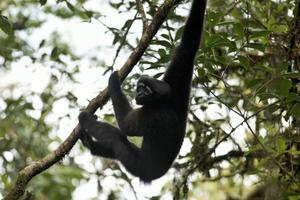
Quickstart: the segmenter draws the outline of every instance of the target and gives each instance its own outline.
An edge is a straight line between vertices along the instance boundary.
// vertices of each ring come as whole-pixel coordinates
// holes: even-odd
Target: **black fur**
[[[179,152],[185,133],[190,92],[193,69],[193,64],[196,53],[199,47],[200,42],[206,4],[206,0],[194,0],[180,43],[162,81],[156,80],[150,77],[142,76],[138,83],[136,101],[143,106],[137,109],[132,109],[126,97],[122,92],[119,79],[118,72],[115,72],[110,76],[108,89],[112,102],[119,129],[107,123],[96,121],[95,116],[83,111],[79,117],[82,133],[82,141],[84,145],[90,149],[92,154],[120,160],[127,170],[134,175],[139,177],[143,182],[149,182],[164,175],[170,167]],[[143,136],[143,142],[141,148],[138,148],[127,140],[127,136]]]

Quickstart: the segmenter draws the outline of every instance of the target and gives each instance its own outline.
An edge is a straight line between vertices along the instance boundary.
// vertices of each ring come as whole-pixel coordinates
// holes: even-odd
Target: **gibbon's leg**
[[[115,156],[111,148],[106,148],[102,146],[99,142],[95,140],[88,134],[87,133],[88,130],[92,130],[94,126],[93,124],[97,124],[98,122],[96,121],[97,119],[96,115],[93,115],[87,112],[81,112],[79,116],[79,121],[81,128],[80,133],[81,131],[81,136],[80,138],[84,146],[90,149],[91,153],[94,155],[96,155],[108,158],[115,158]]]
[[[105,148],[101,146],[101,144],[96,141],[93,140],[92,137],[91,137],[84,132],[82,132],[81,140],[84,146],[91,150],[91,154],[107,158],[115,159],[116,158],[112,149],[110,148]]]
[[[125,119],[125,118],[132,109],[127,98],[122,91],[120,85],[121,85],[120,82],[119,78],[118,73],[117,71],[114,71],[111,75],[109,79],[108,90],[109,94],[111,98],[115,114],[119,127],[121,130],[125,131],[126,124]]]
[[[114,154],[116,157],[123,165],[126,169],[128,171],[135,176],[141,177],[141,172],[142,172],[147,169],[142,169],[142,166],[144,165],[141,165],[142,161],[140,150],[140,149],[133,144],[128,141],[126,137],[123,137],[119,140],[118,140],[113,149],[114,150]]]
[[[88,140],[84,140],[85,143],[92,144],[90,139],[95,139],[96,143],[100,144],[104,148],[111,149],[117,139],[118,141],[122,135],[124,135],[119,129],[111,125],[110,124],[95,120],[95,116],[87,112],[81,112],[79,116],[79,122],[81,127],[81,131],[83,134],[87,134],[86,139]],[[84,137],[83,135],[83,139],[85,139]]]
[[[129,172],[138,177],[144,169],[141,169],[141,162],[140,149],[133,144],[129,142],[124,134],[117,128],[109,124],[94,120],[91,114],[86,112],[82,112],[79,116],[79,121],[81,128],[82,133],[87,135],[83,135],[82,138],[84,145],[90,149],[92,154],[100,155],[104,157],[115,158],[121,161],[121,162]],[[94,137],[96,141],[93,140]]]

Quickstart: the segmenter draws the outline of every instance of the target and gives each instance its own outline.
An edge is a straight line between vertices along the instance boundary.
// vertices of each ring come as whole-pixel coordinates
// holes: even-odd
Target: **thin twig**
[[[181,184],[180,187],[184,185],[186,185],[187,179],[190,174],[191,174],[198,168],[203,164],[208,157],[209,156],[213,153],[220,144],[228,139],[236,130],[238,128],[241,126],[250,119],[255,116],[261,112],[278,103],[280,101],[276,101],[276,102],[270,104],[262,108],[261,108],[251,115],[242,119],[244,120],[238,124],[238,125],[231,129],[231,131],[226,135],[211,148],[210,149],[198,162],[195,166],[190,168],[187,172],[183,179],[184,180]]]
[[[145,32],[147,30],[148,26],[148,22],[144,8],[142,2],[140,0],[136,0],[137,8],[139,13],[140,13],[143,25],[143,32]]]
[[[126,42],[127,37],[132,26],[134,22],[137,18],[137,14],[138,14],[137,12],[130,24],[127,28],[125,32],[122,37],[122,39],[119,46],[118,47],[116,51],[116,53],[114,57],[113,61],[110,67],[109,68],[109,69],[113,69],[117,59],[119,56],[120,51],[121,53],[122,48]],[[106,73],[105,71],[104,75]]]
[[[272,154],[273,153],[269,152],[262,142],[260,141],[258,137],[255,133],[250,125],[246,120],[245,122],[246,124],[251,133],[255,139],[262,148],[270,157],[273,162],[274,163],[281,169],[283,173],[287,175],[289,177],[290,177],[293,182],[299,187],[300,187],[300,184],[298,180],[284,168]]]

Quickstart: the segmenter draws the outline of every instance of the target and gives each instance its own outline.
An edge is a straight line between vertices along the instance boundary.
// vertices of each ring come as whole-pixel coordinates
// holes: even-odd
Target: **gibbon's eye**
[[[141,82],[139,82],[137,87],[140,88],[141,87],[145,87],[145,84]]]
[[[144,95],[144,87],[145,87],[144,83],[138,83],[137,88],[137,94],[135,94],[139,97],[140,97]]]
[[[153,93],[151,88],[148,86],[147,86],[144,88],[145,92],[146,97],[147,96]]]
[[[138,82],[137,89],[137,95],[138,97],[147,96],[151,94],[153,94],[153,92],[151,88],[145,84],[141,82],[139,84]]]
[[[143,89],[145,86],[145,84],[141,82],[139,82],[137,86],[137,90],[139,94],[141,91],[143,91]]]

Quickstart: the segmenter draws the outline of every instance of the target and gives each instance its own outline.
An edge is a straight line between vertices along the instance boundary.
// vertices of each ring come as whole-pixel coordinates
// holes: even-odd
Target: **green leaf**
[[[288,152],[289,154],[294,155],[298,155],[299,156],[300,155],[300,151],[295,149],[289,149]]]
[[[279,96],[287,97],[289,93],[289,89],[292,87],[292,83],[291,80],[281,78],[277,78],[277,79],[272,80],[269,85],[271,90],[275,90],[277,94],[281,95]]]
[[[8,179],[8,175],[4,174],[5,175],[1,175],[0,178],[3,184],[7,187],[9,186],[10,181]]]
[[[170,40],[170,39],[169,35],[165,34],[161,34],[162,37],[168,40]]]
[[[260,30],[258,31],[253,31],[253,34],[250,35],[251,40],[252,39],[256,39],[268,37],[270,35],[271,31],[265,30]]]
[[[283,138],[279,138],[276,142],[276,146],[278,153],[283,153],[286,149],[286,140]]]
[[[289,28],[285,25],[272,25],[271,29],[273,32],[282,33],[286,33],[288,29]]]
[[[159,62],[161,63],[165,63],[169,61],[169,56],[168,56],[166,51],[164,50],[166,49],[159,49],[158,52],[160,57]]]
[[[275,69],[263,64],[259,64],[255,66],[262,70],[269,73],[274,74],[275,73]]]
[[[11,26],[10,22],[9,22],[7,17],[2,15],[0,15],[0,29],[4,31],[6,34],[11,35],[13,32],[12,26]]]
[[[155,63],[155,62],[150,61],[146,61],[142,60],[141,62],[140,60],[140,64],[147,64],[151,65]]]
[[[133,21],[134,20],[129,19],[131,20],[128,20],[126,21],[121,29],[124,30],[128,28],[132,25]]]
[[[155,78],[159,78],[165,73],[162,72],[160,73],[158,73],[153,76]]]
[[[246,82],[246,87],[253,88],[255,88],[263,84],[265,81],[264,79],[249,79],[251,80],[246,80],[245,84]]]
[[[292,108],[291,111],[291,115],[297,118],[299,118],[300,116],[300,103],[296,103]]]
[[[264,52],[265,50],[265,45],[261,43],[250,43],[244,46],[246,47],[258,50]]]
[[[67,1],[65,1],[67,5],[68,8],[73,12],[75,12],[76,9],[75,8],[72,4]]]
[[[300,73],[296,72],[290,72],[288,73],[282,74],[283,77],[288,78],[300,78]]]
[[[270,99],[278,97],[274,94],[272,93],[264,93],[261,91],[265,88],[261,88],[258,92],[261,92],[259,93],[258,94],[258,96],[262,102],[263,101]]]
[[[184,26],[183,26],[179,28],[176,33],[175,37],[175,41],[181,40],[180,39],[183,32]]]
[[[39,47],[40,48],[42,48],[45,44],[45,39],[44,39],[40,42]]]
[[[215,26],[219,21],[222,16],[222,13],[220,12],[216,12],[210,11],[207,16],[207,20],[206,18],[207,23],[211,26]]]
[[[204,78],[206,74],[206,72],[203,68],[199,68],[198,70],[198,74],[199,78]]]
[[[234,34],[238,36],[238,38],[243,38],[245,34],[245,27],[240,23],[235,23],[233,26],[233,30]]]
[[[217,24],[219,26],[226,26],[235,24],[237,22],[231,21],[224,21]]]
[[[288,195],[288,200],[299,200],[300,199],[300,195],[290,195],[289,197]]]
[[[94,12],[86,10],[84,13],[85,13],[85,14],[88,18],[92,18],[94,16]]]
[[[158,52],[161,58],[164,58],[166,55],[166,51],[163,49],[159,49]]]
[[[250,64],[249,59],[247,57],[243,56],[238,56],[238,58],[237,58],[242,66],[246,68],[249,68]]]
[[[161,199],[161,196],[154,196],[149,199],[151,200],[157,200]]]
[[[152,43],[163,46],[167,48],[172,48],[173,47],[172,44],[171,45],[168,41],[162,40],[154,40],[156,41],[152,41],[154,42]]]
[[[259,144],[251,146],[250,146],[248,151],[245,153],[248,155],[252,153],[259,152],[263,149],[262,148],[261,145],[257,145]]]
[[[234,47],[231,41],[218,34],[214,35],[209,36],[211,37],[206,38],[206,46],[210,48],[222,47],[226,46],[229,47],[234,48]]]
[[[59,55],[58,48],[56,47],[55,46],[52,50],[51,55],[50,56],[52,60],[56,60],[57,59]]]
[[[300,96],[294,93],[289,93],[286,98],[287,103],[289,103],[295,101],[300,101]]]
[[[39,0],[41,5],[42,6],[46,4],[47,2],[47,0]]]

